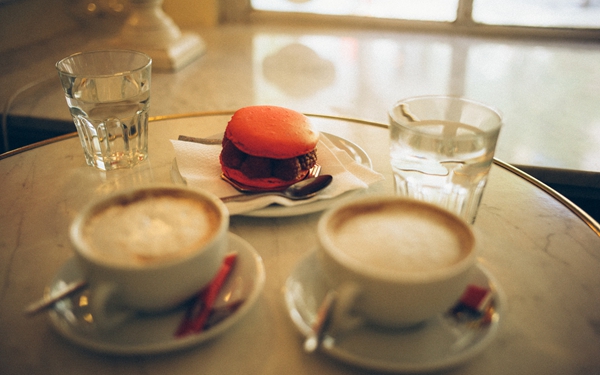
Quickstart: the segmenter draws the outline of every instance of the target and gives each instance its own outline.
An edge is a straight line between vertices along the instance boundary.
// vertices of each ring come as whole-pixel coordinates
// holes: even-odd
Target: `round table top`
[[[95,198],[123,188],[150,183],[173,183],[171,175],[175,154],[171,142],[181,134],[202,137],[222,132],[231,113],[201,113],[153,119],[149,125],[149,159],[133,169],[104,172],[86,166],[78,137],[70,136],[28,149],[3,155],[0,159],[1,192],[0,200],[0,372],[10,374],[109,373],[118,368],[119,373],[176,374],[200,373],[244,374],[369,373],[368,369],[352,366],[332,358],[324,352],[307,354],[302,350],[303,338],[290,319],[283,295],[284,284],[300,262],[315,249],[317,242],[315,231],[320,212],[288,217],[265,217],[233,216],[229,230],[243,239],[261,255],[266,271],[266,283],[256,305],[237,323],[214,340],[181,351],[151,356],[132,356],[106,355],[78,347],[55,333],[45,314],[27,318],[23,313],[24,306],[40,297],[55,275],[72,256],[67,232],[69,224],[84,204]],[[482,237],[479,263],[495,278],[505,297],[497,335],[486,349],[451,372],[463,374],[500,374],[513,373],[542,374],[600,373],[600,227],[598,223],[542,184],[504,163],[495,161],[474,227]],[[364,194],[392,193],[393,181],[387,153],[388,132],[385,125],[350,119],[310,115],[317,128],[360,146],[372,161],[373,169],[384,175],[385,179],[370,186]]]

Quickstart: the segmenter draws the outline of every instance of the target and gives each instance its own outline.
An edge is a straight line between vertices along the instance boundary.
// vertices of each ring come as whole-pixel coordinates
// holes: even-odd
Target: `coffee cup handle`
[[[353,330],[364,324],[364,318],[356,312],[355,307],[356,299],[360,297],[361,289],[359,285],[353,282],[347,282],[335,288],[337,293],[335,305],[332,312],[329,332],[333,335]]]
[[[113,283],[101,283],[92,287],[90,293],[90,309],[94,324],[100,329],[113,329],[132,317],[134,312],[130,310],[111,305],[117,295],[118,289],[117,284]]]

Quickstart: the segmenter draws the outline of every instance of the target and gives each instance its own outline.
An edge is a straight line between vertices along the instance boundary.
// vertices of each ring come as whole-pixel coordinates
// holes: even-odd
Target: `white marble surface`
[[[207,54],[175,74],[156,72],[153,76],[151,116],[214,110],[231,110],[251,104],[278,104],[308,113],[319,113],[387,122],[386,110],[396,101],[407,96],[427,94],[446,94],[461,95],[490,104],[503,112],[506,121],[498,143],[497,157],[512,164],[582,171],[600,172],[600,107],[596,104],[600,91],[600,43],[587,42],[473,37],[355,28],[321,27],[266,23],[224,25],[214,28],[196,30],[207,43]],[[41,118],[70,119],[54,69],[55,61],[75,51],[106,46],[98,35],[71,34],[7,53],[0,68],[0,103],[4,102],[19,88],[39,78],[48,77],[47,81],[29,89],[16,98],[10,113]],[[580,177],[598,188],[598,178]]]
[[[370,372],[342,364],[322,354],[306,355],[302,349],[302,338],[291,323],[284,306],[282,292],[283,283],[299,260],[315,248],[315,226],[320,214],[286,218],[232,218],[231,231],[247,240],[263,257],[267,273],[264,293],[251,313],[220,338],[201,346],[175,353],[156,356],[128,358],[100,355],[79,348],[55,335],[44,316],[25,318],[21,309],[40,295],[51,278],[72,255],[67,234],[68,225],[80,208],[90,199],[127,186],[151,182],[168,182],[174,155],[169,139],[175,139],[179,134],[207,136],[223,130],[227,116],[154,122],[150,124],[150,159],[136,168],[105,173],[86,167],[78,139],[72,138],[28,151],[0,160],[1,191],[0,198],[0,374],[59,374],[82,373],[155,374],[365,374]],[[497,337],[482,354],[448,374],[598,374],[600,368],[600,237],[560,202],[535,186],[498,166],[494,166],[475,226],[483,235],[481,262],[496,278],[507,296],[507,307]],[[387,129],[341,121],[314,119],[321,129],[349,140],[364,148],[372,159],[375,169],[386,176],[386,180],[370,187],[369,194],[391,191],[392,183],[387,154]]]

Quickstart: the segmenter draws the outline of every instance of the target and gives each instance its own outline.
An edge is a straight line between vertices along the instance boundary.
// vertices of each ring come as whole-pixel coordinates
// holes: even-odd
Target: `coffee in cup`
[[[209,283],[218,271],[226,251],[229,214],[223,203],[215,196],[207,192],[176,186],[149,186],[123,191],[98,200],[85,207],[71,225],[70,233],[77,260],[90,286],[90,307],[94,321],[101,327],[114,326],[135,312],[159,312],[173,308],[188,299]]]
[[[469,225],[455,214],[428,203],[395,196],[375,196],[360,199],[335,208],[324,214],[318,225],[319,248],[318,258],[330,287],[344,292],[337,293],[342,297],[352,295],[353,301],[343,303],[351,307],[353,313],[376,325],[400,327],[409,326],[425,321],[446,310],[457,301],[468,284],[471,271],[476,263],[475,237]]]

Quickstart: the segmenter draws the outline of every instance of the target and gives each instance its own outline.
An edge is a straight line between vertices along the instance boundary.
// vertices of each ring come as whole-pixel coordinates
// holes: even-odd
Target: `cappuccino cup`
[[[372,196],[359,199],[334,208],[324,214],[318,224],[319,246],[317,252],[317,257],[329,287],[338,297],[334,319],[366,323],[378,326],[399,328],[414,326],[448,310],[459,298],[467,286],[476,263],[476,248],[475,235],[466,221],[440,207],[424,202],[396,196]]]
[[[89,286],[89,307],[94,324],[101,329],[113,328],[138,312],[155,313],[172,309],[193,296],[210,282],[219,270],[227,249],[227,234],[229,223],[229,215],[225,206],[216,196],[204,191],[168,185],[135,188],[115,193],[90,203],[75,218],[70,228],[70,237],[77,261]]]

